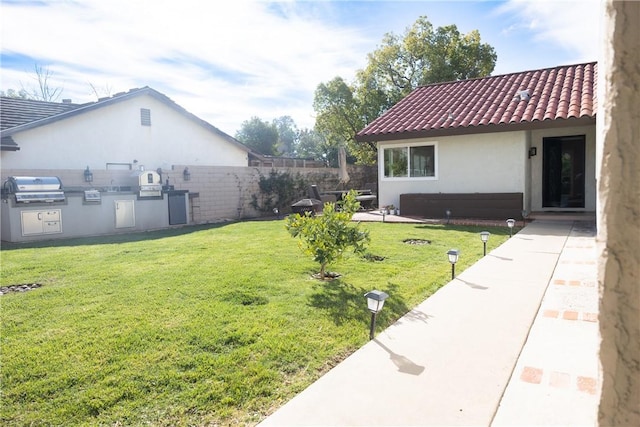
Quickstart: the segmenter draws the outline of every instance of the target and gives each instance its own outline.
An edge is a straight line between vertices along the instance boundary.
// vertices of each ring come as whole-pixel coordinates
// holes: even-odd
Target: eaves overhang
[[[449,136],[469,135],[491,133],[519,131],[546,129],[580,126],[596,125],[596,117],[585,116],[580,118],[559,119],[527,122],[519,123],[508,123],[493,125],[486,125],[424,130],[409,132],[404,132],[377,134],[357,135],[355,137],[356,142],[376,142],[393,141],[411,139],[420,139]]]

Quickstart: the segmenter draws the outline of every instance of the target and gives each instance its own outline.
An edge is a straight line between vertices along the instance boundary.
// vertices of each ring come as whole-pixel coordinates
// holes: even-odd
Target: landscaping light
[[[529,212],[526,210],[522,210],[521,213],[523,220],[523,227],[526,226],[526,221],[529,215]]]
[[[510,218],[506,220],[507,226],[509,227],[510,231],[510,237],[512,237],[513,228],[515,224],[515,220]]]
[[[483,231],[480,233],[481,241],[483,242],[484,250],[484,256],[486,256],[486,248],[487,244],[490,234],[488,231]]]
[[[446,217],[447,221],[447,223],[448,225],[450,221],[451,211],[451,210],[447,209],[445,212]]]
[[[388,298],[388,294],[384,292],[376,290],[367,292],[364,296],[367,298],[367,301],[368,308],[371,312],[370,335],[370,340],[374,339],[374,334],[376,318],[377,313],[382,309],[384,305],[384,301]]]
[[[386,208],[385,206],[381,206],[380,209],[380,213],[382,216],[382,222],[385,222]]]
[[[455,265],[458,260],[459,254],[460,253],[458,249],[452,249],[447,252],[449,262],[451,263],[452,267],[452,272],[451,279],[453,280],[455,277]]]
[[[188,167],[185,167],[184,172],[183,170],[183,175],[184,181],[190,181],[191,177],[191,174]]]
[[[88,165],[84,171],[84,178],[85,182],[92,182],[93,180],[93,174],[90,170]]]

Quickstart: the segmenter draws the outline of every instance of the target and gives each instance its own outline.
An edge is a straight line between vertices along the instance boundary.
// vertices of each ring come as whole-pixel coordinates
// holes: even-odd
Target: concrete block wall
[[[190,194],[190,223],[198,224],[261,217],[264,213],[256,211],[251,205],[252,195],[260,195],[259,184],[261,175],[267,177],[273,169],[269,167],[238,167],[175,165],[170,169],[161,170],[162,183],[171,185],[176,190],[188,190]],[[93,183],[84,182],[84,169],[59,170],[55,169],[1,169],[1,178],[3,182],[10,176],[59,176],[65,190],[81,190],[95,188],[104,191],[113,186],[120,187],[133,185],[132,170],[93,170]],[[344,185],[339,182],[337,168],[274,168],[276,170],[302,176],[308,184],[316,184],[322,190],[343,189]],[[360,188],[367,182],[377,182],[376,167],[360,166],[349,166],[348,171],[351,179],[345,188]],[[191,179],[185,181],[184,170],[188,167]],[[299,198],[308,197],[303,190]],[[284,213],[289,207],[283,207]]]

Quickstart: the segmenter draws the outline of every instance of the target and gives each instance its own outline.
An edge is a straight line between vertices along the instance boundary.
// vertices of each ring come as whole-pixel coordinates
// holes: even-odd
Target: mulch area
[[[4,286],[0,287],[0,295],[3,295],[12,292],[24,292],[36,289],[42,286],[43,285],[36,283],[32,283],[34,284],[24,284]]]

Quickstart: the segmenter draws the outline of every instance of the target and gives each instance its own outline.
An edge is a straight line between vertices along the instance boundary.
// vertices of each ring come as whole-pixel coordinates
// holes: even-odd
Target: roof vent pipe
[[[531,97],[529,91],[527,90],[523,90],[518,92],[518,95],[520,99],[520,101],[528,101],[530,98]]]

